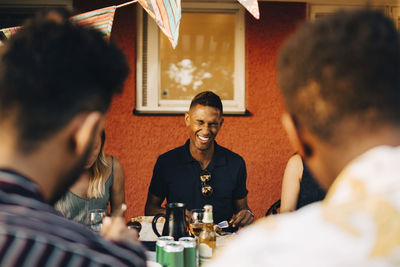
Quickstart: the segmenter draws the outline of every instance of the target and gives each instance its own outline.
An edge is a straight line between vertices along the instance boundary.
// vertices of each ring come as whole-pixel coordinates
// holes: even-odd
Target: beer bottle
[[[211,259],[211,258],[215,252],[216,240],[216,232],[214,231],[213,216],[213,209],[212,205],[205,205],[204,207],[205,213],[204,211],[203,222],[203,228],[199,236],[199,250],[200,264],[204,263]]]

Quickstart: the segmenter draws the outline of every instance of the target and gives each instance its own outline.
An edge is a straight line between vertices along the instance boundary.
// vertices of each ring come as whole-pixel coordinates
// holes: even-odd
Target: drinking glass
[[[203,225],[203,223],[204,209],[193,209],[192,211],[191,209],[190,225],[189,223],[190,229],[190,230],[193,236],[198,237],[202,229]]]
[[[100,232],[101,231],[102,223],[103,218],[107,215],[106,214],[105,210],[101,209],[94,209],[89,211],[89,224],[91,229],[96,232]]]

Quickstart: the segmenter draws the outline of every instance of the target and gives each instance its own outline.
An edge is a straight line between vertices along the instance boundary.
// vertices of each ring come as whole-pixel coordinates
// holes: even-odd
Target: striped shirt
[[[80,224],[69,220],[65,218],[51,206],[45,203],[37,185],[28,179],[8,170],[0,170],[0,266],[130,266],[145,266],[145,252],[139,243],[113,242],[107,241],[99,235]]]

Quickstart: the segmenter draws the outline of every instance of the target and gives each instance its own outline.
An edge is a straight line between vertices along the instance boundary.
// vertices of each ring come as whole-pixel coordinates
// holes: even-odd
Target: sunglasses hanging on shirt
[[[211,173],[207,170],[206,169],[200,171],[201,191],[204,197],[209,197],[212,195],[213,191],[212,187],[208,184],[207,184],[211,179]]]

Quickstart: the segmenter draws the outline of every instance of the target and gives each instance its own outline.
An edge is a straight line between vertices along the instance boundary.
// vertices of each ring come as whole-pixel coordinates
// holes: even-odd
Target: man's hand
[[[229,222],[229,224],[233,227],[239,227],[248,225],[254,222],[254,214],[248,209],[243,209],[238,212],[239,213],[234,214]]]
[[[128,229],[122,217],[104,217],[103,222],[101,230],[101,235],[105,238],[112,241],[117,241],[128,242],[137,241],[139,236],[137,231],[134,229]]]

